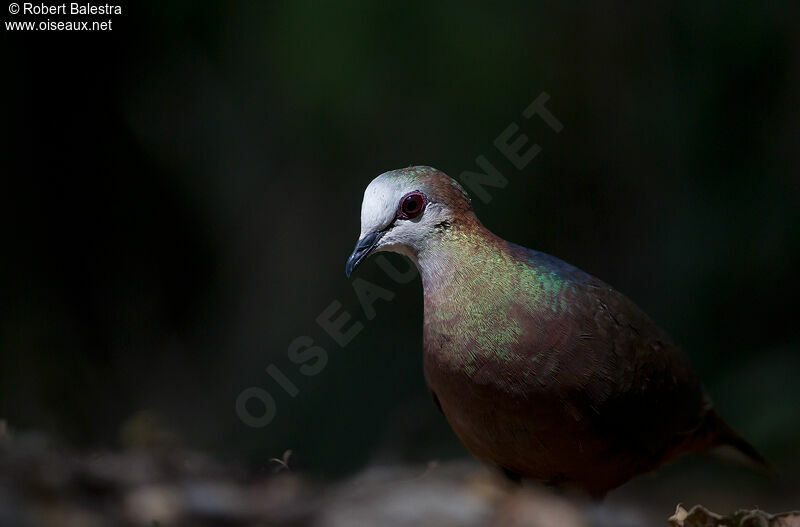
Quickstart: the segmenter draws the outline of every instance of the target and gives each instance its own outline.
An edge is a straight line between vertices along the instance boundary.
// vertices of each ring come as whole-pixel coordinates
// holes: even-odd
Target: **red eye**
[[[420,215],[424,210],[426,203],[426,199],[424,194],[418,191],[414,191],[403,197],[400,201],[398,213],[398,217],[402,219],[412,219]]]

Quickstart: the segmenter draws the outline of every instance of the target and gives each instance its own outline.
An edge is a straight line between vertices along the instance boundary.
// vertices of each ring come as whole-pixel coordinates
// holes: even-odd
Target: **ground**
[[[681,494],[692,497],[705,483],[684,468],[679,474],[647,477],[616,492],[600,503],[574,496],[559,496],[537,486],[516,486],[505,481],[499,474],[470,460],[422,465],[373,465],[342,481],[326,482],[293,471],[289,451],[256,471],[231,463],[221,463],[210,456],[175,445],[145,446],[78,453],[60,446],[38,433],[7,434],[0,435],[0,525],[5,527],[184,526],[243,526],[350,527],[358,525],[389,527],[421,526],[586,527],[634,527],[656,525],[679,527],[750,526],[799,526],[798,516],[771,517],[760,513],[742,513],[727,519],[701,508],[676,508],[663,490],[693,480],[692,487]],[[721,483],[719,493],[703,494],[730,513],[737,509],[732,504],[739,496],[736,477]],[[751,509],[752,503],[740,504]]]

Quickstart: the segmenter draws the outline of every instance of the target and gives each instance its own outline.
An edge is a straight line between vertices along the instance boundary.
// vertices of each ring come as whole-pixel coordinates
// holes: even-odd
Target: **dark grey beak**
[[[348,259],[346,265],[346,274],[348,279],[352,273],[360,264],[372,251],[385,233],[386,232],[375,232],[367,235],[358,241],[353,252]]]

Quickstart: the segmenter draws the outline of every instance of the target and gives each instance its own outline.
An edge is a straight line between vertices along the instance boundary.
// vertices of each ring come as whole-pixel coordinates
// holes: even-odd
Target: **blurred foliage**
[[[421,293],[418,281],[397,286],[373,262],[363,265],[361,276],[397,293],[394,301],[376,304],[377,318],[367,321],[344,274],[344,263],[357,237],[362,188],[383,170],[426,163],[457,177],[484,154],[510,181],[476,210],[486,225],[504,238],[557,255],[616,286],[642,306],[687,349],[725,417],[781,465],[798,464],[800,340],[797,299],[800,295],[800,214],[797,141],[800,136],[800,7],[784,2],[512,3],[490,8],[476,1],[456,4],[178,2],[136,2],[109,34],[2,33],[0,55],[4,64],[2,150],[0,297],[0,415],[17,428],[36,427],[79,444],[117,444],[124,422],[143,411],[164,421],[190,444],[263,463],[290,448],[294,465],[327,475],[352,471],[370,459],[422,461],[465,454],[429,400],[421,372]],[[236,396],[249,385],[265,388],[276,400],[277,416],[267,428],[249,429],[235,415]],[[518,171],[492,146],[496,136],[514,121],[543,151],[524,171]],[[366,328],[343,350],[314,321],[335,300]],[[290,341],[306,334],[329,353],[324,372],[308,378],[286,356]],[[541,91],[551,95],[548,106],[565,126],[557,136],[542,122],[520,114]],[[274,363],[300,390],[292,398],[265,371]]]

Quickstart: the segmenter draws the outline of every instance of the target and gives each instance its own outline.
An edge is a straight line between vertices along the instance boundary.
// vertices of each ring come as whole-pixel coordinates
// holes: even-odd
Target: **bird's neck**
[[[431,302],[439,305],[443,300],[463,297],[463,293],[483,291],[488,293],[502,283],[503,279],[515,273],[515,265],[509,250],[509,244],[488,230],[473,216],[470,221],[454,222],[450,227],[428,240],[426,244],[417,251],[414,259],[420,272],[424,291],[426,304]]]
[[[492,233],[475,220],[476,224],[463,227],[456,224],[417,252],[415,260],[420,271],[424,292],[424,310],[423,339],[425,343],[426,370],[443,368],[451,371],[473,373],[488,360],[509,360],[517,357],[516,345],[524,331],[515,313],[524,298],[524,263],[515,257],[513,246]]]

